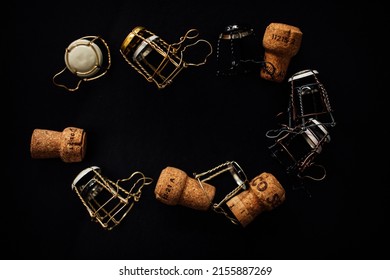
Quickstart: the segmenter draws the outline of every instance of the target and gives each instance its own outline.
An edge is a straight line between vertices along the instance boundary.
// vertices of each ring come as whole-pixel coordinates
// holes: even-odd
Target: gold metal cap
[[[129,49],[133,48],[138,42],[134,41],[134,38],[136,34],[140,33],[140,31],[145,30],[145,28],[141,26],[137,26],[129,33],[122,43],[120,49],[126,56],[127,54],[126,50]]]

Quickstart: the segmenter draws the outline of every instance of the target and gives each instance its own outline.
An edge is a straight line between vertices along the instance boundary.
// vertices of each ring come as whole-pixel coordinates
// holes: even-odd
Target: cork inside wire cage
[[[212,209],[217,213],[223,215],[234,224],[245,227],[254,220],[254,218],[264,211],[269,211],[280,205],[285,199],[285,193],[284,189],[276,178],[270,173],[264,172],[249,181],[242,168],[234,161],[228,161],[205,172],[198,174],[194,174],[200,185],[218,176],[219,185],[225,187],[230,185],[226,180],[225,176],[219,176],[226,172],[230,173],[237,185],[232,189],[218,189],[218,193],[222,193],[222,196],[215,197],[216,202],[212,204]]]
[[[133,172],[130,177],[114,182],[102,176],[100,167],[92,166],[81,171],[74,180],[72,184],[72,190],[75,191],[90,215],[92,221],[99,223],[104,229],[111,230],[121,222],[132,208],[136,202],[138,202],[141,196],[141,192],[144,185],[148,185],[152,183],[152,179],[146,177],[140,172]],[[127,182],[131,186],[127,189],[119,185],[120,182]]]
[[[198,37],[199,33],[196,29],[190,29],[177,43],[169,44],[164,40],[152,32],[141,26],[137,26],[130,32],[123,42],[120,48],[120,52],[127,63],[139,73],[149,82],[155,83],[159,89],[164,88],[172,83],[173,80],[182,69],[191,66],[200,66],[206,63],[207,57],[211,55],[212,51],[212,47],[210,43],[203,39],[199,39],[194,42],[184,45],[184,41],[188,39],[194,39]],[[205,57],[203,61],[199,63],[191,63],[184,61],[184,53],[187,47],[193,46],[201,42],[205,42],[211,50]]]

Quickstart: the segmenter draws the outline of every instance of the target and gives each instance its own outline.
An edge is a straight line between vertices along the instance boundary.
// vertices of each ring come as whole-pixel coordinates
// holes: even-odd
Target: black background
[[[388,258],[388,231],[389,194],[387,178],[388,165],[386,104],[388,75],[386,42],[388,23],[383,7],[371,3],[350,5],[335,4],[328,1],[190,1],[186,2],[168,1],[56,1],[47,3],[23,4],[16,2],[3,10],[9,19],[4,21],[1,66],[3,102],[3,171],[5,180],[2,185],[2,259],[377,259]],[[257,76],[217,77],[215,49],[218,36],[226,25],[237,23],[252,26],[260,39],[266,28],[272,21],[298,26],[303,33],[301,48],[289,65],[288,76],[300,70],[315,69],[327,90],[337,124],[331,131],[332,140],[318,159],[327,169],[327,178],[321,182],[307,181],[305,185],[311,196],[300,190],[293,190],[291,180],[269,154],[265,133],[276,126],[275,115],[286,110],[290,90],[287,81],[278,84],[264,80]],[[176,167],[190,174],[202,172],[231,159],[239,163],[250,179],[265,171],[275,174],[286,190],[286,202],[274,210],[262,214],[245,228],[235,226],[222,216],[210,211],[202,212],[179,206],[168,206],[155,200],[153,190],[161,170],[168,166]],[[214,52],[204,67],[184,69],[169,87],[162,90],[148,82],[125,62],[119,51],[120,45],[129,32],[136,26],[144,26],[170,43],[176,42],[188,29],[197,28],[201,37],[213,44]],[[72,181],[81,170],[92,165],[99,166],[105,176],[113,180],[124,178],[137,170],[154,179],[154,184],[145,187],[140,201],[118,227],[106,232],[96,223],[90,221],[87,211],[71,188]],[[102,37],[110,47],[112,64],[107,75],[94,81],[82,83],[78,92],[69,92],[52,84],[52,77],[64,67],[63,53],[70,42],[87,35]],[[34,128],[60,131],[69,126],[83,128],[87,133],[87,149],[84,161],[77,163],[65,163],[58,159],[31,159],[30,142]],[[259,54],[265,52],[259,44]]]

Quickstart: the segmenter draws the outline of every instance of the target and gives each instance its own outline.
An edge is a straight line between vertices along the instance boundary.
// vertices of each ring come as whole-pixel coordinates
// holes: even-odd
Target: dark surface
[[[388,25],[383,7],[358,5],[349,6],[331,5],[327,1],[313,2],[291,1],[290,5],[278,2],[224,1],[220,3],[197,1],[178,3],[174,1],[123,2],[94,2],[14,4],[3,11],[11,18],[5,23],[2,63],[3,93],[4,122],[3,140],[5,181],[3,181],[2,259],[388,259],[388,228],[389,196],[387,173],[388,159],[385,116],[388,70],[385,66],[386,51],[384,40],[388,33],[382,32]],[[288,76],[303,69],[316,69],[328,92],[337,123],[331,132],[332,140],[318,159],[327,168],[327,177],[321,182],[307,181],[305,185],[311,197],[302,190],[294,190],[292,181],[270,155],[267,148],[270,143],[264,133],[276,126],[275,114],[286,110],[290,90],[287,81],[277,84],[262,79],[258,76],[216,77],[216,60],[215,51],[203,67],[184,69],[169,87],[160,91],[128,65],[119,53],[121,42],[135,26],[144,26],[169,42],[174,43],[188,30],[195,27],[215,48],[219,34],[227,24],[242,23],[252,26],[260,39],[270,22],[281,22],[299,27],[303,33],[302,46],[288,67]],[[179,206],[169,206],[156,201],[153,191],[161,170],[167,166],[176,167],[190,174],[202,172],[231,159],[239,163],[250,179],[263,172],[273,173],[286,189],[286,202],[273,211],[263,213],[244,229],[211,211],[202,212]],[[86,210],[71,188],[72,181],[81,170],[92,165],[100,166],[103,174],[113,180],[126,177],[137,170],[154,179],[153,185],[145,187],[140,201],[118,227],[108,232],[90,220]],[[64,51],[70,42],[87,35],[101,35],[111,49],[112,66],[106,76],[94,81],[82,83],[78,92],[69,92],[52,84],[52,76],[64,67]],[[58,159],[32,159],[30,155],[30,138],[35,128],[60,131],[69,126],[84,128],[88,135],[86,156],[81,163],[65,163]],[[259,54],[265,51],[259,45]]]

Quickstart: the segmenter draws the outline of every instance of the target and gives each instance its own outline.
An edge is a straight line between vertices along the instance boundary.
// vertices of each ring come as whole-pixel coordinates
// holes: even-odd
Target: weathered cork
[[[51,130],[39,129],[34,129],[32,134],[30,147],[31,157],[36,159],[53,158],[61,158],[65,162],[79,162],[83,160],[86,150],[86,132],[82,129],[74,127],[67,127],[61,132]]]
[[[250,188],[240,193],[229,200],[226,204],[243,227],[246,227],[249,223],[253,221],[256,216],[265,211],[269,211],[275,208],[285,201],[285,190],[276,178],[270,173],[263,172],[259,175],[250,181]]]
[[[166,167],[162,171],[156,184],[155,193],[157,200],[168,205],[180,205],[197,210],[208,210],[215,195],[215,187],[203,182],[200,184],[198,180],[188,177],[184,171],[173,167]]]
[[[261,69],[261,77],[265,79],[277,82],[282,82],[286,75],[288,67],[293,56],[297,54],[300,48],[303,34],[299,28],[297,27],[281,23],[271,23],[267,27],[263,37],[263,46],[265,50],[264,60],[265,62],[265,67]]]

